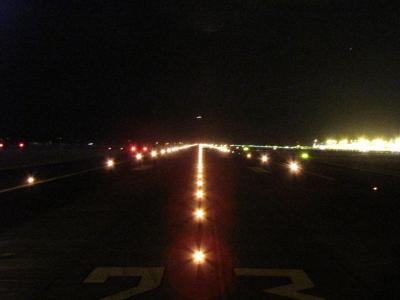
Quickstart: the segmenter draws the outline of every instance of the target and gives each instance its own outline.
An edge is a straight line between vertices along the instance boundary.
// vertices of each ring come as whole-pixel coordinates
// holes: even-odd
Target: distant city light
[[[359,138],[352,140],[345,138],[338,140],[331,138],[327,139],[325,143],[319,143],[315,139],[313,146],[314,149],[325,150],[337,150],[354,151],[367,152],[371,151],[384,152],[400,152],[400,137],[394,138],[387,140],[382,139],[384,138],[376,138],[371,140],[364,137],[359,137]]]

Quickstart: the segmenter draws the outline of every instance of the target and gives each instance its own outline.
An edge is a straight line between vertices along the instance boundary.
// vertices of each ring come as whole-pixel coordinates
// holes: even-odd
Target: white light
[[[290,162],[289,164],[289,168],[292,173],[298,173],[300,171],[300,167],[298,163],[296,162]]]
[[[203,182],[203,181],[199,179],[198,181],[197,179],[197,185],[198,187],[202,187],[204,183]]]
[[[268,161],[268,156],[266,155],[262,155],[261,160],[264,164],[265,163]]]
[[[137,153],[139,154],[136,154],[136,159],[138,160],[142,160],[143,159],[143,155],[141,153]]]
[[[250,159],[252,157],[251,153],[249,153],[246,155],[247,159]]]
[[[160,152],[161,155],[164,155],[166,152],[165,148],[164,150],[163,148]]]
[[[106,163],[106,166],[109,168],[113,168],[115,164],[114,160],[112,159],[108,159]]]
[[[203,220],[205,217],[205,211],[203,209],[199,208],[195,210],[194,215],[195,219],[199,221]]]
[[[35,180],[36,179],[32,176],[29,176],[26,181],[28,185],[29,184],[31,185],[34,184]]]
[[[196,195],[197,199],[203,199],[204,197],[204,192],[201,190],[197,190]]]
[[[151,157],[153,157],[153,158],[157,157],[158,154],[157,151],[153,150],[152,152],[151,150]]]
[[[194,263],[199,264],[203,264],[205,261],[206,256],[204,252],[205,251],[200,250],[196,250],[193,254],[192,256],[193,260]]]

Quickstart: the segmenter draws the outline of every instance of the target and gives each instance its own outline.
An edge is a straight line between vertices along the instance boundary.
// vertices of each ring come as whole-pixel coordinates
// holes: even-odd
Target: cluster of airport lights
[[[302,169],[301,165],[298,161],[292,160],[287,163],[287,166],[290,172],[294,174],[298,174],[300,173]],[[270,157],[266,154],[262,154],[259,158],[262,164],[266,164],[270,162]],[[252,153],[246,153],[246,157],[247,159],[251,159],[253,157]],[[303,153],[301,157],[304,159],[306,159],[308,158],[308,154],[307,153]]]

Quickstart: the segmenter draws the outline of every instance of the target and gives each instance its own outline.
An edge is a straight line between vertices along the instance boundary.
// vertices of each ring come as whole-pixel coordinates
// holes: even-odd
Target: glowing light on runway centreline
[[[251,153],[247,153],[246,156],[247,159],[251,159],[252,155]]]
[[[262,155],[261,158],[261,162],[264,163],[268,162],[269,158],[267,155]]]
[[[196,264],[203,264],[205,262],[206,258],[206,256],[203,250],[199,249],[201,250],[198,250],[194,251],[193,255],[192,256],[193,262]]]
[[[203,180],[199,179],[200,180],[197,180],[196,184],[198,187],[202,187],[204,184]]]
[[[198,221],[202,221],[205,217],[206,214],[204,210],[205,209],[199,208],[195,210],[194,215],[195,219]]]
[[[153,150],[152,152],[151,150],[151,156],[152,158],[156,158],[158,155],[157,151]]]
[[[136,155],[136,160],[140,161],[141,160],[143,159],[143,154],[139,153],[137,154]]]
[[[374,191],[378,191],[378,187],[377,186],[373,186],[372,190]]]
[[[115,164],[114,160],[112,159],[108,159],[106,162],[107,169],[108,168],[113,168]]]
[[[160,152],[161,155],[164,155],[166,152],[165,148],[164,150],[163,148]]]
[[[291,173],[299,173],[300,171],[300,166],[298,162],[293,161],[289,163],[289,169]]]
[[[28,176],[27,180],[26,178],[26,183],[30,185],[34,184],[36,180],[34,176]]]

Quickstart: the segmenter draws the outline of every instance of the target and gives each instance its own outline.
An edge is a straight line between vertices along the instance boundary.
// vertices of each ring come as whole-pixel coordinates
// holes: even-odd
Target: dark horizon
[[[168,4],[151,1],[119,3],[86,1],[82,2],[60,1],[47,4],[24,0],[1,3],[1,51],[3,75],[0,87],[2,92],[2,116],[0,120],[0,138],[53,139],[60,136],[66,139],[122,139],[181,140],[206,139],[214,141],[253,143],[311,143],[314,138],[365,135],[391,137],[400,134],[400,100],[399,20],[395,7],[356,1],[295,1],[289,4],[285,1],[249,1],[245,4],[228,1],[174,1]]]

